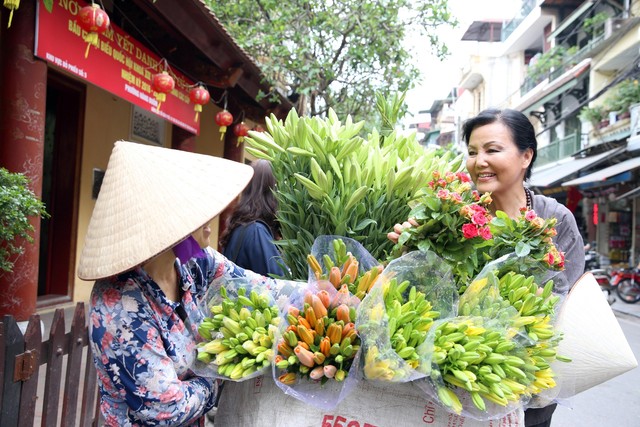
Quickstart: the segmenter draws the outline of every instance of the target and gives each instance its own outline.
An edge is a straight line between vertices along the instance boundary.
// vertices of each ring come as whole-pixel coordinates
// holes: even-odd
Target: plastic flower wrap
[[[309,275],[308,286],[291,295],[288,306],[283,310],[286,320],[281,326],[276,345],[276,357],[273,372],[276,383],[283,391],[307,403],[323,409],[332,409],[348,394],[359,379],[360,339],[355,329],[356,309],[361,300],[353,294],[364,296],[381,269],[375,259],[355,240],[338,236],[319,236],[315,241],[307,260],[309,264]]]
[[[431,353],[431,371],[428,383],[432,389],[422,384],[425,389],[457,413],[463,413],[477,419],[488,419],[502,416],[520,405],[537,406],[532,396],[545,392],[545,399],[552,398],[556,381],[551,365],[555,360],[564,361],[568,360],[556,354],[561,335],[552,325],[560,297],[552,294],[553,281],[548,281],[542,289],[538,284],[535,273],[527,276],[507,270],[510,265],[519,258],[513,253],[487,265],[459,299],[459,317],[444,320],[435,327],[435,332],[426,341]]]
[[[194,371],[200,375],[236,381],[242,381],[262,374],[270,365],[274,357],[273,346],[280,321],[279,311],[271,294],[264,286],[252,284],[248,278],[215,280],[210,286],[205,297],[206,305],[203,309],[207,316],[198,326],[198,332],[203,340],[197,346],[197,360]]]
[[[356,308],[360,301],[350,294],[346,284],[338,291],[329,281],[320,281],[291,296],[290,306],[286,308],[286,320],[277,339],[276,346],[277,351],[273,372],[275,382],[285,393],[314,406],[324,409],[332,409],[350,392],[357,380],[360,341],[355,328]]]
[[[411,381],[425,376],[429,370],[424,361],[426,355],[422,351],[427,335],[435,320],[441,317],[449,317],[453,315],[457,292],[452,280],[450,267],[432,252],[414,251],[392,261],[378,278],[373,288],[358,307],[356,327],[364,343],[364,375],[366,379],[399,382]]]
[[[350,293],[362,300],[368,291],[372,288],[376,278],[382,269],[379,264],[360,243],[352,239],[338,236],[320,236],[315,240],[307,259],[309,266],[309,283],[322,280],[328,280],[336,289],[340,289],[342,285],[346,284]]]
[[[482,268],[484,261],[482,250],[492,237],[489,225],[492,217],[488,211],[488,206],[492,200],[488,194],[481,195],[473,189],[469,175],[461,172],[457,173],[448,172],[443,175],[436,171],[431,182],[419,192],[418,197],[411,204],[412,209],[409,216],[417,222],[418,226],[405,229],[399,238],[392,253],[392,258],[396,258],[404,252],[418,249],[424,251],[433,251],[452,267],[454,278],[459,288],[463,288]]]
[[[428,379],[417,384],[453,412],[481,420],[499,418],[521,406],[528,401],[530,395],[527,390],[534,369],[524,349],[510,333],[508,327],[503,327],[492,319],[477,316],[473,317],[462,316],[438,321],[433,328],[427,341],[431,352],[431,371]]]

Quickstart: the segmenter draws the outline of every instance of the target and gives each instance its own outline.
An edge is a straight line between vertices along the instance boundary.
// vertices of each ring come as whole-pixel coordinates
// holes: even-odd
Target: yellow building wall
[[[128,102],[88,83],[86,94],[86,107],[83,137],[82,160],[77,222],[76,268],[82,250],[91,214],[95,205],[95,201],[92,197],[93,169],[105,170],[115,141],[120,140],[137,140],[131,137],[131,126],[133,105]],[[195,146],[195,152],[222,157],[224,153],[224,142],[220,140],[219,128],[215,123],[214,118],[220,108],[210,103],[204,106],[200,116],[200,134],[196,137]],[[93,282],[88,282],[75,277],[73,292],[73,302],[88,302]],[[172,123],[165,122],[164,133],[164,145],[170,148]],[[212,233],[211,240],[214,247],[218,237],[218,217],[211,222]],[[227,130],[232,133],[232,126]]]
[[[632,28],[614,44],[597,56],[592,59],[592,67],[595,71],[590,74],[590,94],[597,93],[609,84],[616,76],[619,71],[604,71],[599,69],[598,64],[607,63],[613,59],[621,56],[625,57],[629,56],[628,50],[638,45],[640,38],[640,24]],[[591,107],[598,105],[603,105],[607,98],[607,94],[604,96],[599,97],[590,104]]]

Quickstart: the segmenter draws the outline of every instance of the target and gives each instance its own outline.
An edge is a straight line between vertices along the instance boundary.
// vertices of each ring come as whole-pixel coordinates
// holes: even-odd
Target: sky
[[[468,42],[461,42],[462,35],[473,21],[487,19],[502,19],[509,20],[515,16],[521,4],[521,0],[449,0],[449,6],[453,14],[460,21],[456,29],[442,28],[439,35],[446,43],[452,53],[448,59],[442,62],[434,56],[419,52],[417,46],[424,46],[429,42],[416,38],[408,41],[408,46],[414,49],[417,66],[423,71],[423,78],[416,88],[407,93],[405,101],[411,113],[416,113],[421,110],[429,110],[434,100],[446,97],[451,89],[458,84],[460,76],[460,70],[468,60]]]

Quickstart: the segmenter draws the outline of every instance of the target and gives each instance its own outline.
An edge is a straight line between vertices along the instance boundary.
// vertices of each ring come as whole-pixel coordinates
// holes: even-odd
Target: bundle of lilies
[[[360,341],[355,329],[356,310],[346,284],[340,290],[331,294],[328,289],[305,291],[303,307],[289,306],[286,318],[288,325],[277,344],[276,367],[285,372],[277,377],[282,384],[293,385],[301,378],[309,378],[323,383],[331,379],[338,381],[344,380],[360,347]]]

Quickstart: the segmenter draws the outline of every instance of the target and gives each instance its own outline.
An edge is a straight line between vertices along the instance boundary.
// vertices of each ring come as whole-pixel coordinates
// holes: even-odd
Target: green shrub
[[[28,179],[22,174],[10,172],[4,168],[0,168],[0,270],[6,272],[12,272],[13,264],[9,258],[14,254],[22,253],[24,249],[20,246],[16,246],[16,238],[23,238],[29,242],[34,241],[31,233],[35,230],[29,222],[29,217],[36,216],[46,216],[44,204],[36,198],[35,194],[28,189]]]

